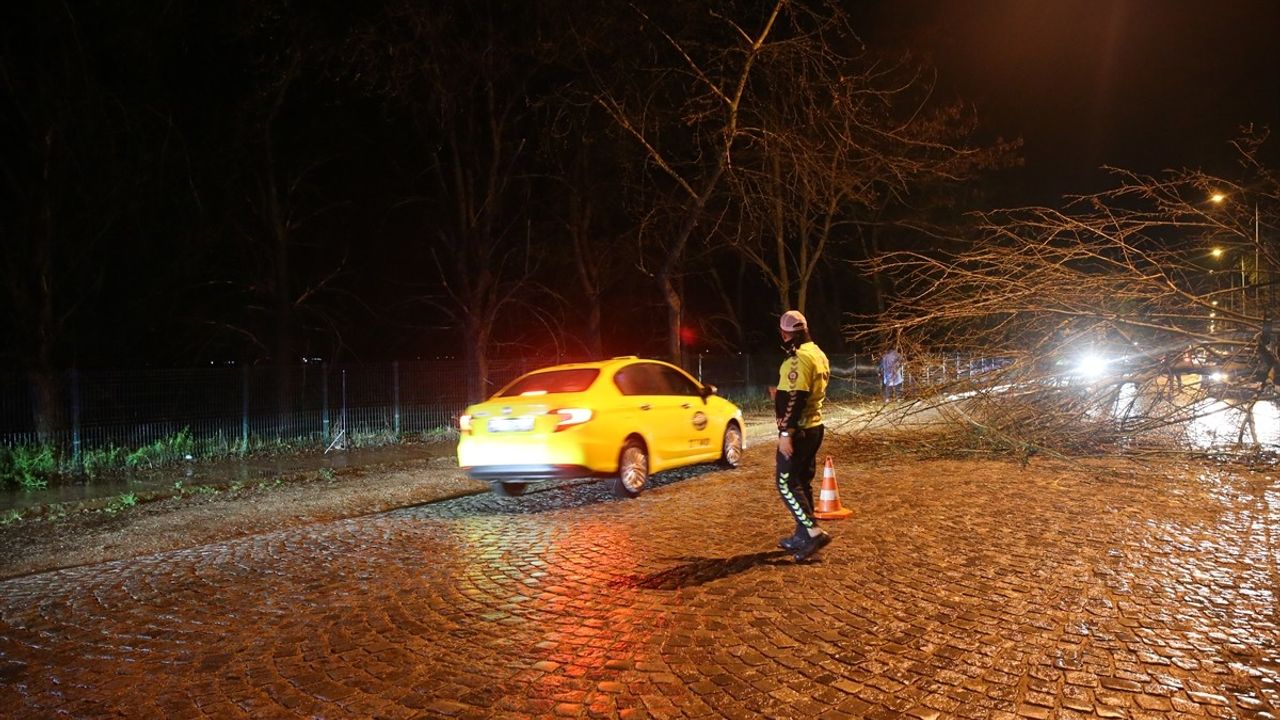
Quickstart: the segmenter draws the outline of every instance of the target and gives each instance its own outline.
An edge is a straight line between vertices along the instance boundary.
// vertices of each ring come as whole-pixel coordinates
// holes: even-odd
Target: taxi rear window
[[[599,369],[587,369],[571,369],[534,373],[520,378],[501,392],[498,396],[507,397],[535,394],[569,393],[586,391],[599,375]]]

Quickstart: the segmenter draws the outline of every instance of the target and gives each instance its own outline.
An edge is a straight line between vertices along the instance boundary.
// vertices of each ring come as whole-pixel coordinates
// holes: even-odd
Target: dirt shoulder
[[[123,507],[108,500],[90,501],[28,515],[0,526],[0,579],[87,564],[132,558],[307,524],[369,514],[488,490],[487,486],[459,473],[451,443],[424,450],[419,458],[322,471],[289,471],[253,482],[223,487],[177,487],[162,493],[140,493],[135,505]]]
[[[217,486],[169,482],[163,492],[138,493],[134,505],[121,506],[118,497],[107,497],[31,512],[0,525],[0,579],[76,566],[133,558],[310,524],[360,516],[487,491],[487,485],[470,479],[458,470],[452,441],[417,446],[408,453],[390,450],[350,456],[350,467],[326,467],[316,463],[324,458],[299,458],[295,465],[260,469],[250,480]],[[860,473],[895,468],[895,472],[930,472],[930,443],[922,441],[918,428],[907,436],[875,406],[852,413],[849,408],[834,408],[823,453],[835,455],[844,477],[854,482]],[[1001,472],[1062,474],[1083,471],[1114,479],[1129,478],[1144,482],[1202,473],[1207,465],[1182,461],[1077,460],[1038,458],[1030,463],[984,457],[955,460],[958,468],[999,467]],[[747,430],[749,463],[771,463],[774,428],[769,417],[750,417]]]

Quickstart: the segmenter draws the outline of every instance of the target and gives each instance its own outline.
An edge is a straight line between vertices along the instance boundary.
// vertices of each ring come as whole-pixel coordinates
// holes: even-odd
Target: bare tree
[[[94,61],[93,53],[108,51],[82,39],[91,9],[56,4],[32,6],[32,23],[15,24],[0,31],[0,130],[7,149],[0,154],[0,275],[3,285],[0,321],[8,330],[0,357],[9,356],[27,375],[34,390],[34,426],[40,442],[55,443],[67,423],[62,371],[75,366],[80,344],[105,339],[117,319],[108,317],[101,291],[110,259],[140,248],[139,225],[144,197],[155,201],[157,181],[164,171],[161,151],[170,129],[165,119],[140,110],[119,98]],[[147,287],[147,278],[136,278],[135,292]]]
[[[559,294],[576,321],[569,324],[576,330],[566,335],[579,338],[590,358],[605,358],[606,308],[614,308],[624,313],[631,309],[628,304],[607,301],[630,291],[630,269],[635,263],[632,239],[633,231],[625,214],[625,168],[619,157],[615,133],[601,132],[590,106],[584,108],[567,103],[568,109],[544,140],[546,154],[550,156],[551,172],[559,182],[552,190],[558,212],[550,231],[567,235],[570,253],[556,253],[548,270],[558,279]]]
[[[497,19],[498,8],[475,3],[455,2],[429,6],[404,1],[391,4],[377,25],[355,38],[352,48],[353,73],[398,109],[407,110],[412,123],[411,151],[406,172],[415,191],[398,205],[420,227],[416,260],[420,265],[418,302],[443,311],[459,334],[470,377],[469,397],[478,398],[489,393],[490,361],[503,327],[550,326],[554,321],[544,303],[529,301],[539,288],[536,278],[539,255],[534,251],[529,172],[539,106],[536,80],[542,65],[531,54],[530,24]]]
[[[765,99],[751,109],[752,144],[740,155],[732,173],[744,216],[729,241],[777,290],[779,307],[805,310],[811,285],[834,243],[848,244],[861,228],[877,226],[887,208],[919,205],[923,187],[965,182],[981,171],[1015,162],[1016,143],[973,144],[977,116],[962,104],[932,107],[934,90],[931,72],[906,58],[889,63],[866,51],[847,57],[838,50],[849,41],[836,34],[788,62],[771,63],[762,68],[755,80],[776,90],[760,93]],[[873,238],[869,251],[878,255]]]
[[[1197,418],[1230,419],[1234,443],[1256,439],[1251,411],[1257,400],[1275,398],[1276,378],[1275,304],[1269,294],[1277,259],[1274,231],[1280,188],[1273,173],[1257,162],[1263,136],[1254,134],[1236,144],[1247,171],[1247,182],[1235,183],[1194,170],[1171,171],[1154,176],[1113,169],[1118,186],[1106,192],[1073,198],[1063,211],[1043,207],[981,213],[981,238],[969,250],[951,253],[896,252],[876,258],[867,267],[896,277],[901,293],[876,329],[863,332],[862,338],[895,336],[912,347],[917,379],[933,378],[921,387],[924,405],[947,409],[988,440],[1019,448],[1127,448],[1193,444]],[[976,395],[941,392],[958,374],[942,372],[929,354],[943,350],[981,357],[977,367],[991,372],[958,377]]]
[[[682,352],[680,329],[684,300],[677,284],[685,252],[725,174],[733,161],[734,148],[743,135],[740,120],[749,82],[758,60],[768,52],[775,26],[789,5],[788,0],[776,0],[766,14],[750,27],[733,18],[711,14],[720,22],[724,45],[696,43],[682,38],[670,29],[655,25],[647,14],[637,8],[636,12],[660,38],[673,63],[651,72],[651,84],[625,91],[607,87],[599,96],[599,103],[617,123],[640,144],[651,163],[674,183],[681,201],[669,239],[662,244],[662,260],[654,275],[668,309],[668,353],[679,362]],[[654,105],[683,95],[680,106],[669,112]]]
[[[203,341],[243,360],[268,362],[273,366],[272,391],[277,411],[289,414],[298,400],[298,369],[304,359],[318,355],[333,358],[345,347],[342,327],[348,311],[361,303],[343,288],[349,251],[330,231],[338,214],[347,206],[349,195],[329,192],[325,177],[337,160],[358,154],[350,133],[334,133],[324,113],[341,103],[334,99],[338,87],[327,67],[341,46],[341,36],[327,28],[341,24],[316,12],[300,12],[282,1],[254,4],[228,28],[235,33],[234,57],[245,67],[244,84],[236,86],[230,122],[220,127],[216,139],[223,144],[204,158],[205,193],[220,229],[209,238],[207,281],[190,291],[193,322],[202,328]]]
[[[304,350],[301,336],[311,310],[323,315],[318,302],[341,271],[342,258],[327,258],[327,271],[313,281],[299,271],[297,254],[303,249],[306,226],[324,213],[324,201],[316,197],[311,178],[321,161],[293,162],[283,147],[292,130],[283,118],[297,83],[312,61],[305,36],[300,32],[278,55],[259,60],[259,83],[242,106],[243,175],[247,178],[239,204],[241,211],[236,223],[240,231],[240,266],[229,269],[229,279],[222,287],[243,298],[243,313],[228,314],[214,320],[222,328],[250,341],[275,367],[274,389],[278,410],[286,413],[294,400],[293,367],[300,363]],[[276,28],[254,27],[251,32],[270,32]]]
[[[640,143],[654,169],[672,180],[676,202],[668,225],[659,225],[661,262],[653,273],[667,302],[670,353],[677,357],[684,300],[678,286],[691,239],[716,235],[740,253],[777,291],[779,308],[805,307],[814,281],[833,245],[856,238],[857,228],[873,223],[888,205],[905,205],[916,190],[930,183],[959,183],[988,168],[1011,162],[1016,143],[974,144],[976,118],[965,105],[935,106],[932,77],[925,67],[906,58],[891,63],[864,50],[837,3],[783,1],[772,4],[769,14],[748,27],[720,15],[711,16],[734,30],[722,37],[702,27],[679,34],[653,22],[671,60],[634,74],[654,80],[634,85],[628,93],[609,89],[599,99],[619,125]],[[665,104],[673,97],[686,98],[671,112]]]

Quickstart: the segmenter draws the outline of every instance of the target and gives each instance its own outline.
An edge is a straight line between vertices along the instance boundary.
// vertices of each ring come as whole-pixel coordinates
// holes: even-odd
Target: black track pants
[[[824,426],[820,426],[794,431],[792,438],[793,454],[789,459],[776,452],[776,483],[782,501],[797,522],[797,529],[815,527],[817,522],[813,515],[813,482],[816,472],[816,460],[824,435]]]

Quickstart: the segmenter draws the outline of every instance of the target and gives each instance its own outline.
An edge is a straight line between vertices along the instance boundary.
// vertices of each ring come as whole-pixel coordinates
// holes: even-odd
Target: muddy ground
[[[138,492],[136,504],[123,507],[117,496],[27,510],[21,519],[0,525],[0,579],[61,568],[137,557],[295,526],[369,514],[487,490],[487,485],[471,480],[458,471],[452,443],[442,442],[415,446],[410,458],[341,468],[288,469],[229,484],[201,485],[170,483],[164,492]]]

